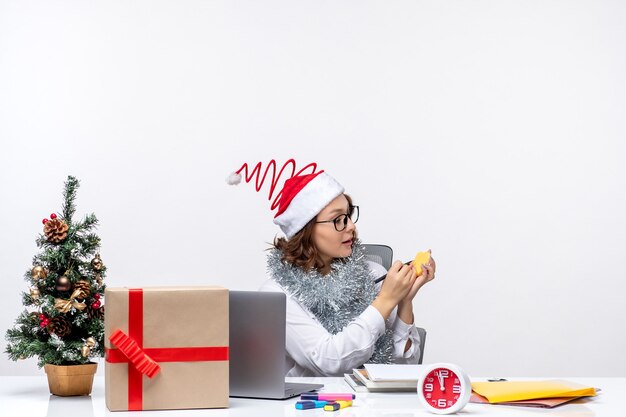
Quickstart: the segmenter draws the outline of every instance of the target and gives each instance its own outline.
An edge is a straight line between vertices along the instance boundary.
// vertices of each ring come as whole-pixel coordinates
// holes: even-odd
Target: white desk
[[[435,416],[421,408],[415,393],[358,393],[353,406],[336,412],[325,412],[321,409],[307,410],[296,410],[294,406],[297,398],[281,401],[240,399],[231,397],[229,409],[140,412],[111,412],[106,408],[104,398],[104,378],[100,376],[95,379],[92,395],[85,397],[57,397],[49,394],[46,377],[6,377],[0,377],[0,416],[17,417],[45,416],[50,417],[88,417],[137,415],[141,416],[152,415],[160,417],[181,416],[236,417],[243,416],[266,417],[321,417],[370,417],[396,417]],[[474,416],[531,417],[544,415],[566,417],[607,417],[624,415],[624,409],[621,404],[626,395],[626,378],[563,378],[603,389],[599,395],[590,399],[583,399],[552,409],[539,409],[504,406],[469,404],[458,414],[465,417]],[[290,381],[314,382],[325,384],[324,392],[352,392],[341,378],[294,378]]]

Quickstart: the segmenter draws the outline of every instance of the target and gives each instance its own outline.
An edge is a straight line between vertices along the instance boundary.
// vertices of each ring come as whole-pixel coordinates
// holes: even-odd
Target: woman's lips
[[[342,244],[347,245],[352,245],[352,239],[342,242]]]

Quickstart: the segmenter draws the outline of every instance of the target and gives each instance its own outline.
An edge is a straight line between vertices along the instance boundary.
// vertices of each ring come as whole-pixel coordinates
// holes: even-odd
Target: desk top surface
[[[109,412],[104,403],[104,378],[100,376],[95,377],[92,395],[84,397],[57,397],[49,394],[45,376],[25,377],[2,376],[0,380],[0,403],[3,416],[92,417],[130,415],[141,415],[145,417],[147,413],[158,413],[158,417],[183,416],[236,417],[240,416],[331,417],[348,417],[383,416],[406,417],[434,415],[425,411],[414,393],[358,393],[353,407],[340,410],[331,414],[320,409],[310,410],[296,410],[294,404],[298,398],[280,401],[231,398],[229,409],[180,410],[148,412]],[[485,416],[492,415],[507,417],[529,417],[543,415],[566,417],[598,417],[623,415],[623,409],[621,405],[626,391],[626,377],[593,377],[577,378],[560,378],[600,388],[601,392],[596,397],[577,400],[553,409],[537,409],[520,407],[468,404],[458,415],[468,416],[475,415]],[[326,387],[321,391],[334,392],[352,392],[342,378],[292,378],[288,381],[324,383]],[[535,378],[514,378],[522,380]],[[476,382],[485,378],[475,378]]]

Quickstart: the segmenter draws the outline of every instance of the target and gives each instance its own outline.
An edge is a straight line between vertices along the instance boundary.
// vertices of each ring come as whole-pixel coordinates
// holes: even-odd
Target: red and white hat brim
[[[274,218],[274,223],[280,226],[281,229],[288,239],[292,238],[299,231],[312,219],[316,217],[327,205],[344,192],[344,188],[333,178],[324,172],[322,172],[313,179],[301,190],[297,194],[292,200],[286,210],[278,216]]]

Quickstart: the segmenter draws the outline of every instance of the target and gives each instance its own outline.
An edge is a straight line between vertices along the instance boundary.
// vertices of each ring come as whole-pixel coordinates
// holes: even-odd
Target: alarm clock
[[[417,388],[417,393],[421,403],[428,411],[438,414],[447,414],[454,413],[462,409],[469,401],[472,389],[469,377],[461,368],[453,364],[447,363],[436,363],[425,366],[423,372],[418,381]]]

